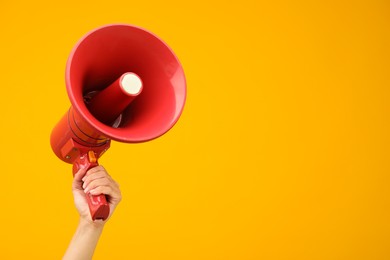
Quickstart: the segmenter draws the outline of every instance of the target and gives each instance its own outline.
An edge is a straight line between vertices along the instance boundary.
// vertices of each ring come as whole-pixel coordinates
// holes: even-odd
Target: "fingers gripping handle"
[[[110,209],[105,194],[95,195],[91,195],[89,192],[86,197],[89,207],[92,220],[99,220],[97,219],[105,220],[108,218]],[[77,160],[73,164],[73,175],[77,173],[80,168],[84,168],[87,172],[90,169],[99,165],[96,158],[94,151],[89,151],[88,153],[83,155]]]

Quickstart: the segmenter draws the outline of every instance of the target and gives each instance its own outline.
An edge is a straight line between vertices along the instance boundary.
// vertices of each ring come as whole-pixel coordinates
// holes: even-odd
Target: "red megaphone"
[[[160,136],[169,130],[178,120],[182,112],[186,97],[186,82],[182,66],[173,52],[163,41],[153,34],[138,27],[122,24],[103,26],[88,33],[75,46],[68,59],[66,69],[66,87],[72,105],[51,132],[51,146],[55,154],[62,160],[73,165],[73,175],[82,167],[88,169],[98,165],[97,159],[109,148],[111,139],[121,142],[132,143],[149,141]],[[87,195],[88,202],[92,219],[106,219],[109,214],[109,206],[104,195],[95,196]]]

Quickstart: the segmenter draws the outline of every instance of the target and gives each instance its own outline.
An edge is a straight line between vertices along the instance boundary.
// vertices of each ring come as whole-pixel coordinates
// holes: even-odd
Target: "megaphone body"
[[[128,143],[138,143],[152,140],[166,133],[178,120],[182,112],[186,97],[186,83],[183,69],[179,61],[173,52],[163,41],[153,34],[141,28],[123,24],[117,24],[100,27],[86,34],[75,46],[68,59],[66,69],[66,89],[72,105],[53,129],[51,135],[51,147],[58,158],[73,165],[73,175],[81,168],[87,170],[98,165],[98,160],[109,147],[111,140]],[[86,195],[92,219],[106,219],[109,214],[109,206],[104,195],[94,196]]]

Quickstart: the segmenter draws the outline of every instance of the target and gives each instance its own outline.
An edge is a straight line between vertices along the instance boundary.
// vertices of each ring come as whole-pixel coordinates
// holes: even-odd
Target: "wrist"
[[[82,229],[93,231],[99,231],[101,232],[104,226],[105,222],[101,221],[103,220],[98,220],[94,221],[88,218],[89,219],[81,217],[80,218],[79,223],[79,227]]]

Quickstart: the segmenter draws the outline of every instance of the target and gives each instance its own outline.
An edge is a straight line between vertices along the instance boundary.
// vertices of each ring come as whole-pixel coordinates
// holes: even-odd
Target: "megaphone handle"
[[[85,195],[89,207],[92,220],[98,220],[96,219],[106,220],[108,217],[110,211],[108,203],[105,194],[96,195],[92,195],[89,193]],[[80,168],[86,169],[87,172],[90,169],[99,165],[93,151],[89,151],[88,153],[80,156],[79,160],[76,160],[73,164],[73,175],[77,173]]]

